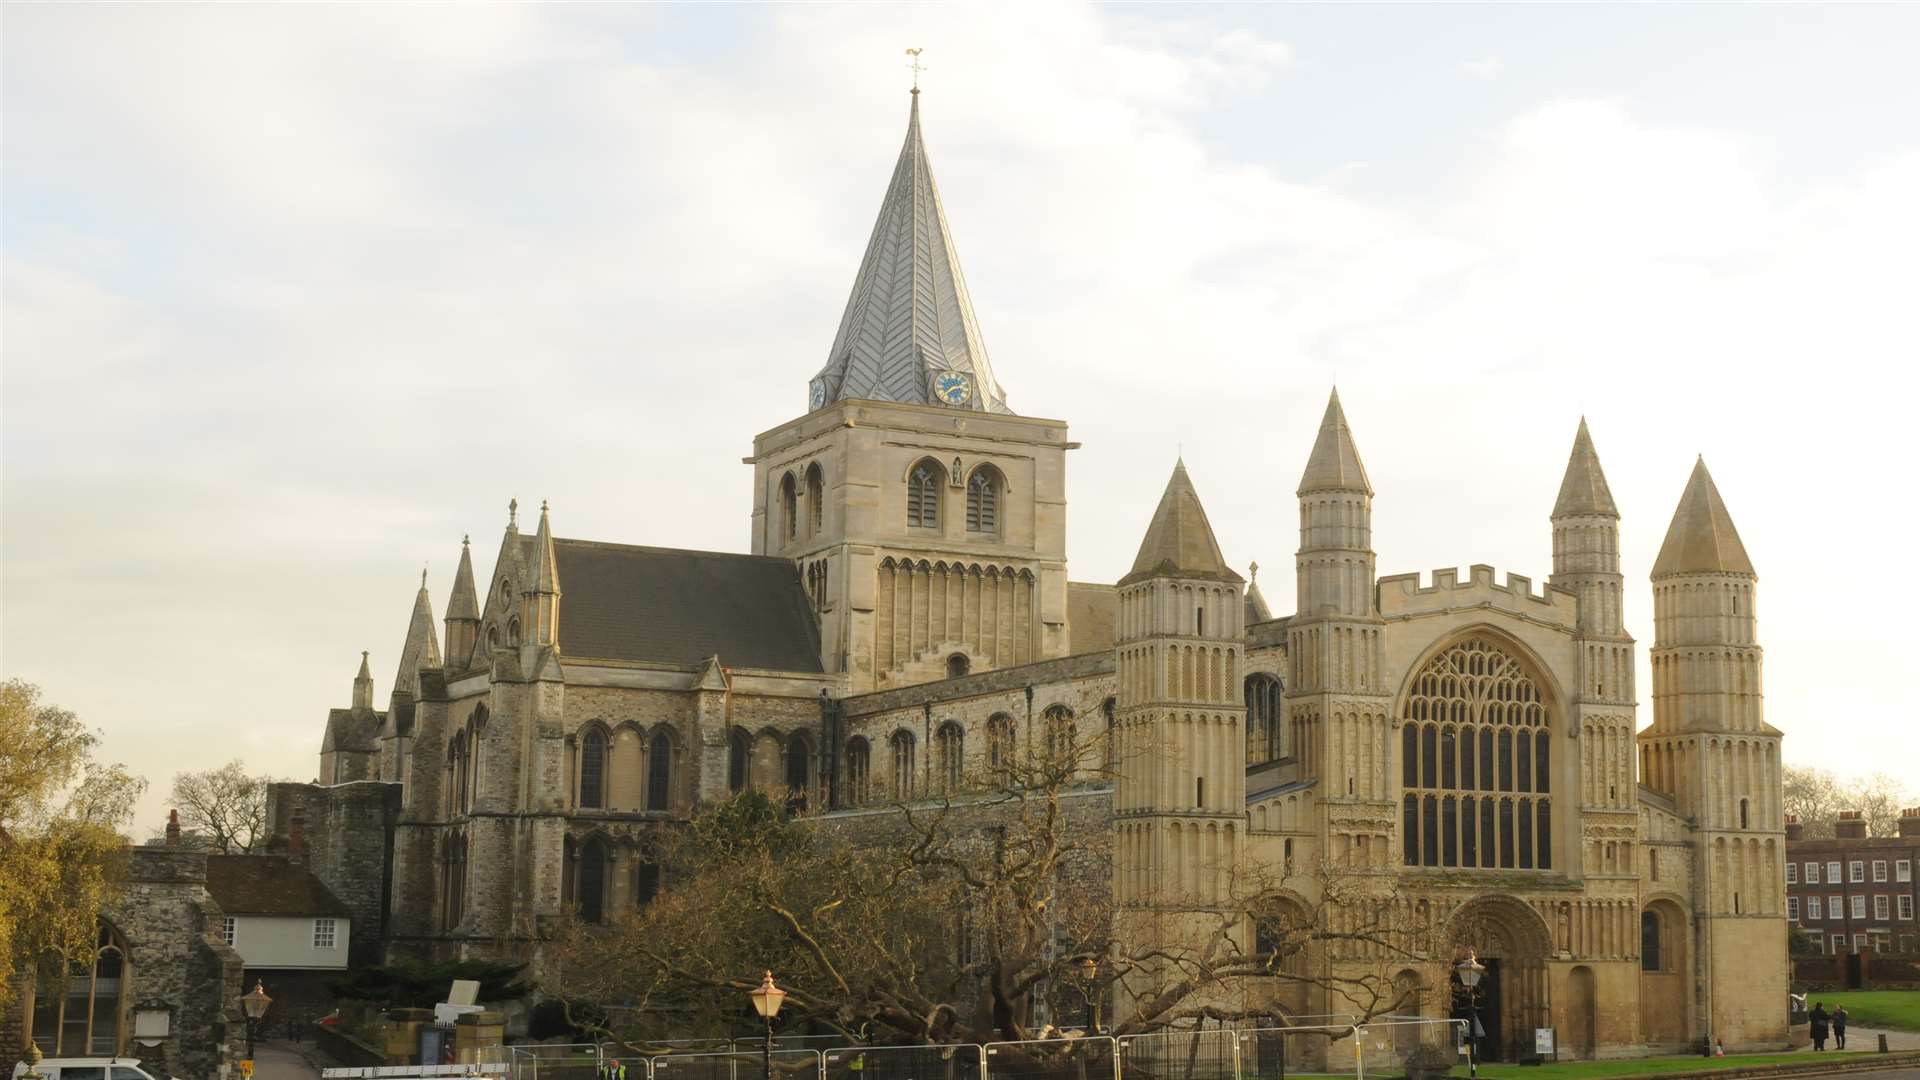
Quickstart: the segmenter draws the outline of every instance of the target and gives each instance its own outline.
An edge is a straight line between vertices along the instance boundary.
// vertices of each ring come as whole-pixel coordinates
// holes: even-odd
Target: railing
[[[1094,1036],[973,1044],[809,1047],[801,1044],[838,1037],[788,1036],[777,1039],[769,1061],[762,1040],[690,1040],[649,1056],[622,1054],[616,1044],[520,1045],[498,1049],[510,1080],[761,1080],[770,1063],[774,1080],[1282,1080],[1289,1077],[1400,1077],[1417,1060],[1433,1064],[1455,1060],[1462,1045],[1464,1020],[1385,1016],[1359,1023],[1354,1016],[1320,1016],[1285,1027],[1186,1029],[1125,1037]],[[625,1073],[614,1075],[616,1061]]]

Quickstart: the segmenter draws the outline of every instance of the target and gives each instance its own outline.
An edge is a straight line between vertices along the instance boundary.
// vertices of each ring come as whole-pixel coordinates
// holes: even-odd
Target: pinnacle
[[[479,610],[468,538],[463,537],[460,557],[446,615],[447,620],[479,620]]]
[[[1737,573],[1751,576],[1756,573],[1702,456],[1697,461],[1673,517],[1651,575],[1655,580],[1670,575],[1693,573]]]
[[[1618,518],[1619,514],[1591,438],[1585,418],[1581,417],[1566,471],[1552,514],[1553,518],[1586,515]]]
[[[1355,491],[1371,496],[1373,492],[1358,454],[1351,430],[1344,415],[1336,388],[1331,394],[1314,447],[1296,493],[1300,495],[1324,491]]]
[[[1236,582],[1243,580],[1225,562],[1205,512],[1183,462],[1177,462],[1149,526],[1130,573],[1122,579],[1121,584],[1153,577],[1195,578]]]

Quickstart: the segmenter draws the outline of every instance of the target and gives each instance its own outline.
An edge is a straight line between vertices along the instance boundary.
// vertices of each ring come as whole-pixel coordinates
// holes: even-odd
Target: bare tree
[[[1833,836],[1833,824],[1840,810],[1845,808],[1845,799],[1838,780],[1831,771],[1808,766],[1784,765],[1782,771],[1782,799],[1785,812],[1798,818],[1802,826],[1803,836],[1809,839],[1827,838]]]
[[[1393,1005],[1392,980],[1348,964],[1332,979],[1327,965],[1301,963],[1309,951],[1351,947],[1353,955],[1405,955],[1384,926],[1391,896],[1377,876],[1354,886],[1323,867],[1289,881],[1290,868],[1228,867],[1228,899],[1158,905],[1181,934],[1152,945],[1116,941],[1107,804],[1086,783],[1105,772],[1105,740],[1069,736],[1033,753],[1012,753],[950,792],[855,821],[788,819],[763,795],[751,792],[703,810],[660,854],[666,885],[650,906],[601,926],[563,923],[553,944],[543,989],[580,1007],[574,1014],[635,1048],[674,1036],[737,1034],[749,991],[768,967],[778,972],[794,1023],[897,1044],[978,1043],[1035,1038],[1052,1017],[1074,1016],[1111,997],[1128,1006],[1111,1034],[1135,1034],[1199,1020],[1273,1014],[1272,992],[1246,993],[1246,984],[1310,983],[1338,991],[1360,1011],[1384,1011]]]
[[[1899,780],[1885,773],[1876,772],[1867,776],[1857,778],[1847,786],[1845,797],[1848,809],[1858,810],[1867,824],[1868,835],[1876,837],[1896,836],[1900,813],[1908,797],[1904,784]]]
[[[265,843],[266,793],[271,778],[249,775],[243,763],[236,759],[216,769],[179,773],[174,777],[171,799],[185,827],[200,834],[208,846],[215,850],[233,853],[249,853]]]

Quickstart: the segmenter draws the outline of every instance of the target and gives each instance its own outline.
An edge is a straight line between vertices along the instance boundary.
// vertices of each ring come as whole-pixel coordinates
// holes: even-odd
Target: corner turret
[[[556,646],[558,642],[558,615],[561,590],[547,504],[543,500],[540,520],[533,547],[532,583],[525,595],[525,609],[526,643],[535,645]]]
[[[370,672],[368,651],[363,651],[361,663],[353,683],[352,700],[352,710],[356,712],[373,710],[373,680]]]
[[[461,553],[446,616],[446,666],[450,672],[463,672],[471,666],[480,627],[480,613],[470,551],[470,538],[463,536]]]

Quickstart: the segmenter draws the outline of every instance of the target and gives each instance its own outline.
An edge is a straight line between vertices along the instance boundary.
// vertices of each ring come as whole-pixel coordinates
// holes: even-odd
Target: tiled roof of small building
[[[696,664],[716,654],[725,666],[813,673],[822,672],[818,628],[796,564],[784,558],[636,546],[555,538],[554,547],[561,598],[560,652],[567,657]]]
[[[207,890],[227,915],[250,915],[351,918],[351,911],[309,870],[286,855],[218,854],[207,856]]]

